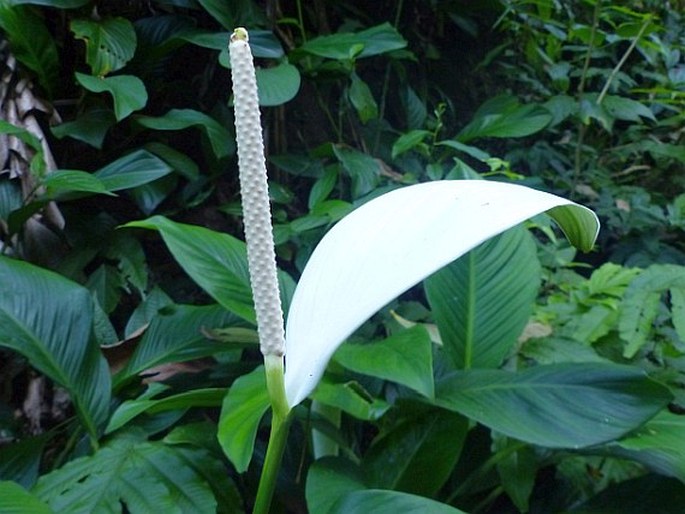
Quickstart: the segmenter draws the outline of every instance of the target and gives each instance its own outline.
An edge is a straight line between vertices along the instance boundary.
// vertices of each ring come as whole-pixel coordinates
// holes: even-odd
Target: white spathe
[[[398,189],[371,200],[345,217],[328,232],[315,249],[302,274],[290,306],[286,327],[286,360],[285,387],[288,404],[291,408],[303,401],[316,387],[332,355],[342,342],[379,309],[428,276],[490,238],[531,217],[555,208],[555,217],[575,245],[587,251],[594,242],[600,225],[592,210],[560,197],[522,186],[481,180],[460,180],[423,183]]]

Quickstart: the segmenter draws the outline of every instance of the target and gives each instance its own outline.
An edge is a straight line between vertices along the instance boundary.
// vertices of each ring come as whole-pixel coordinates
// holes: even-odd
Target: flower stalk
[[[280,464],[287,440],[290,409],[287,402],[284,385],[284,364],[285,340],[283,316],[280,298],[269,199],[267,177],[255,71],[247,30],[241,27],[235,29],[230,39],[229,52],[231,61],[239,176],[249,273],[255,308],[260,347],[265,362],[266,382],[272,408],[271,434],[253,512],[259,514],[269,512]]]

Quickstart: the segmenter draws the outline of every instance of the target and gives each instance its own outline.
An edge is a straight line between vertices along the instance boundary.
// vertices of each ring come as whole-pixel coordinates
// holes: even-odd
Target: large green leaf
[[[325,457],[314,462],[309,468],[306,483],[306,499],[309,512],[320,514],[328,514],[333,506],[340,497],[347,493],[367,488],[361,469],[353,463],[346,459],[337,457]]]
[[[407,42],[391,24],[386,22],[380,25],[355,33],[339,33],[331,35],[321,36],[311,39],[301,46],[301,50],[308,53],[331,59],[340,60],[371,56],[385,53],[406,47]]]
[[[657,475],[646,475],[613,485],[582,504],[562,513],[564,514],[682,514],[685,503],[685,485],[680,481]]]
[[[200,306],[176,305],[178,306],[167,306],[153,318],[125,368],[116,375],[116,383],[120,384],[127,379],[157,366],[171,362],[181,362],[215,354],[226,349],[221,343],[207,339],[206,331],[233,325],[238,321],[237,317],[218,305]]]
[[[158,230],[175,258],[193,280],[225,308],[237,314],[251,323],[256,322],[249,280],[245,243],[227,234],[219,233],[200,227],[177,223],[160,216],[155,216],[146,220],[129,223],[126,227],[137,227]],[[280,271],[279,280],[283,305],[286,310],[294,289],[294,281],[286,274]]]
[[[123,68],[134,55],[137,44],[136,33],[132,23],[127,19],[119,17],[96,20],[84,19],[73,20],[70,26],[75,37],[84,41],[86,46],[86,62],[91,68],[92,74],[98,77],[102,77]]]
[[[96,343],[91,337],[93,326],[93,306],[91,296],[85,288],[56,274],[21,261],[0,257],[0,344],[24,355],[34,367],[67,389],[83,424],[92,437],[96,437],[98,427],[104,424],[108,415],[110,396],[110,380],[109,371]]]
[[[11,480],[27,488],[33,486],[38,478],[40,465],[46,443],[51,439],[52,434],[45,433],[37,436],[27,437],[22,439],[0,447],[0,480]]]
[[[365,514],[369,513],[380,514],[411,514],[420,513],[443,514],[465,514],[464,512],[448,505],[440,503],[430,499],[401,492],[374,489],[355,491],[345,495],[329,510],[328,514]]]
[[[418,418],[413,418],[395,427],[374,442],[364,457],[363,465],[368,483],[374,487],[397,490],[433,497],[449,477],[460,456],[465,438],[469,429],[468,420],[461,415],[446,411],[437,411],[433,409]]]
[[[28,492],[15,482],[7,481],[0,481],[0,511],[4,514],[54,514],[54,511],[45,503]]]
[[[105,431],[106,435],[119,429],[138,416],[144,413],[153,414],[174,410],[186,410],[190,408],[205,407],[216,407],[220,405],[225,394],[225,390],[217,388],[204,388],[192,390],[158,399],[140,398],[123,402],[112,415]]]
[[[189,109],[172,109],[163,116],[157,117],[139,116],[135,118],[137,123],[145,127],[157,130],[182,130],[191,127],[197,127],[203,130],[208,138],[215,155],[219,158],[227,157],[235,152],[235,148],[234,139],[225,127],[220,124],[213,118],[205,114],[195,110]]]
[[[79,458],[42,477],[32,490],[38,497],[47,502],[54,511],[65,514],[90,514],[95,512],[122,513],[122,503],[131,514],[148,514],[152,512],[187,514],[216,513],[216,501],[210,487],[195,467],[170,446],[157,442],[147,442],[131,435],[125,435],[115,439],[91,456]]]
[[[138,77],[131,75],[119,75],[103,78],[76,72],[75,75],[78,82],[87,90],[96,93],[107,92],[112,96],[114,105],[114,110],[117,121],[124,119],[134,111],[142,109],[147,104],[148,96],[143,82]]]
[[[319,384],[313,394],[313,399],[322,404],[339,409],[358,419],[367,420],[378,420],[387,412],[390,407],[388,403],[381,399],[375,398],[356,381],[350,381],[339,383],[324,378]]]
[[[685,483],[685,437],[685,416],[673,414],[667,411],[663,411],[649,421],[639,430],[634,434],[610,445],[609,449],[617,455],[641,462],[658,473],[674,477]]]
[[[436,404],[458,412],[508,436],[542,446],[562,448],[580,448],[614,440],[639,427],[660,411],[672,398],[667,388],[649,379],[638,369],[613,364],[579,363],[539,366],[515,373],[501,370],[474,370],[452,373],[436,384]]]
[[[19,62],[37,74],[39,82],[47,91],[52,92],[58,82],[59,58],[55,41],[46,27],[41,17],[31,8],[23,6],[15,6],[8,2],[0,2],[0,28],[4,32],[3,36],[9,41],[13,53]]]
[[[146,150],[140,149],[132,152],[114,161],[102,168],[96,171],[94,175],[104,186],[109,191],[116,191],[133,188],[153,181],[167,175],[172,172],[172,168],[164,161]]]
[[[510,351],[529,320],[540,283],[540,265],[537,258],[537,249],[529,233],[521,227],[516,227],[488,241],[439,271],[423,282],[433,315],[439,329],[444,349],[458,368],[497,368]]]
[[[44,178],[42,183],[46,190],[46,195],[53,199],[65,194],[76,192],[112,195],[102,181],[90,173],[78,170],[55,170]]]
[[[286,330],[287,365],[285,375],[285,388],[290,406],[297,405],[315,388],[330,358],[343,341],[374,313],[406,290],[490,238],[537,214],[547,212],[558,221],[573,244],[586,251],[592,247],[599,228],[598,220],[591,210],[562,198],[517,185],[479,180],[447,180],[419,184],[398,189],[374,198],[347,215],[330,230],[314,250],[301,276],[288,314]]]
[[[482,105],[476,112],[471,122],[461,130],[457,136],[458,141],[465,143],[473,139],[486,137],[507,138],[528,136],[541,130],[552,121],[552,116],[548,110],[538,105],[520,105],[515,97],[503,95],[489,100]]]
[[[352,179],[352,194],[355,199],[366,194],[373,190],[378,185],[380,174],[380,166],[377,160],[367,154],[343,145],[333,145],[334,154]]]
[[[266,380],[263,366],[260,366],[250,373],[240,377],[232,384],[223,401],[217,436],[223,451],[239,473],[246,471],[250,462],[259,425],[270,404],[269,395],[266,386]]]
[[[343,344],[334,355],[334,360],[345,367],[356,372],[396,382],[412,389],[427,397],[432,398],[434,394],[432,357],[432,343],[426,329],[420,326],[416,326],[392,336],[382,341],[371,344]]]

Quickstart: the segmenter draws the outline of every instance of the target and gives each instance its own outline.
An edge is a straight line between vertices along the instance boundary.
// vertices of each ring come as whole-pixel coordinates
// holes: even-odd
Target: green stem
[[[633,50],[642,37],[646,29],[651,22],[651,18],[648,17],[642,25],[638,33],[632,41],[629,47],[612,71],[605,84],[596,101],[597,105],[600,105],[606,95],[611,84]]]
[[[276,485],[281,462],[288,436],[289,425],[291,420],[290,411],[285,394],[284,381],[283,357],[271,354],[264,356],[267,389],[270,397],[272,409],[272,419],[271,430],[266,454],[256,498],[253,514],[268,514],[271,504]]]
[[[264,464],[257,493],[253,514],[269,514],[270,508],[277,481],[278,474],[288,435],[290,421],[291,417],[289,416],[282,418],[274,413],[272,419],[271,430]]]

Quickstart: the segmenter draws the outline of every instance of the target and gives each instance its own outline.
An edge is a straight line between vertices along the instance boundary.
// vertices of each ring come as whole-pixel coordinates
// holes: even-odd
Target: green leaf
[[[620,336],[626,343],[623,354],[627,358],[632,358],[647,342],[658,314],[662,295],[670,289],[675,290],[685,288],[685,276],[683,267],[675,265],[662,265],[656,264],[649,267],[633,280],[625,293],[625,298],[621,306],[619,325]],[[675,305],[677,322],[677,328],[682,328],[679,312],[680,307],[678,291],[675,295],[676,301]],[[678,333],[682,337],[685,333]]]
[[[352,180],[352,194],[353,198],[358,198],[372,191],[378,184],[380,173],[380,167],[378,162],[372,156],[346,146],[336,144],[332,146],[335,155],[349,175]]]
[[[255,324],[255,317],[248,272],[245,243],[227,234],[219,233],[200,227],[177,223],[160,216],[155,216],[146,220],[129,223],[125,227],[135,227],[158,230],[174,257],[193,280],[225,308],[250,322]],[[286,311],[295,286],[293,280],[283,272],[279,272],[279,280],[281,291],[281,298]]]
[[[122,512],[122,504],[133,514],[147,514],[151,512],[194,514],[216,513],[217,504],[210,487],[194,467],[178,451],[162,443],[141,441],[129,434],[115,439],[91,456],[79,458],[42,477],[32,491],[47,502],[54,511],[75,514],[89,514],[95,512]]]
[[[275,59],[280,59],[285,55],[281,44],[277,37],[271,31],[263,30],[249,30],[249,45],[254,57],[258,58]],[[227,47],[231,32],[216,32],[193,28],[189,30],[185,30],[179,37],[184,40],[201,47],[215,50],[219,50],[225,53],[226,64],[228,68],[228,60]],[[232,31],[235,26],[230,26]]]
[[[214,119],[198,111],[190,109],[172,109],[163,116],[159,117],[138,116],[135,118],[136,122],[145,127],[157,130],[182,130],[191,127],[197,127],[203,130],[208,138],[215,155],[219,158],[227,157],[235,152],[235,148],[234,139],[225,127],[220,124]]]
[[[369,121],[378,117],[379,113],[378,106],[369,87],[354,71],[350,76],[351,84],[348,93],[349,98],[357,113],[361,122],[365,125]]]
[[[666,388],[650,380],[639,370],[630,367],[610,364],[584,363],[539,366],[515,373],[498,370],[475,370],[453,373],[437,383],[436,404],[445,408],[456,411],[508,436],[537,445],[558,448],[579,448],[599,444],[616,439],[639,427],[654,415],[670,401],[671,396]]]
[[[429,398],[433,398],[434,392],[432,357],[432,343],[427,331],[421,325],[405,330],[382,341],[369,344],[343,344],[334,355],[334,360],[346,368],[356,372],[392,381],[406,386]]]
[[[249,465],[252,455],[257,432],[261,420],[270,405],[269,395],[266,386],[264,366],[260,366],[251,372],[238,378],[231,386],[223,401],[217,435],[220,444],[224,452],[239,473],[245,472]]]
[[[117,385],[129,378],[155,367],[171,362],[181,362],[212,355],[226,349],[219,342],[209,340],[205,334],[209,330],[236,325],[237,318],[218,305],[198,306],[176,305],[178,306],[167,306],[153,318],[125,368],[115,376],[115,381]]]
[[[328,514],[335,503],[340,497],[347,493],[367,488],[359,467],[346,459],[335,457],[325,457],[314,462],[309,468],[306,483],[306,499],[309,512],[320,514]]]
[[[37,436],[27,437],[22,439],[0,447],[0,480],[11,480],[26,488],[33,486],[38,478],[40,464],[46,444],[51,438],[52,434],[45,433]]]
[[[502,95],[489,100],[479,107],[470,123],[459,132],[457,138],[460,142],[465,143],[474,139],[486,137],[507,138],[525,137],[540,131],[552,121],[552,115],[544,108],[538,105],[520,105],[517,99],[510,96]]]
[[[612,95],[606,95],[603,100],[603,104],[611,116],[617,119],[636,122],[640,122],[642,117],[655,121],[657,120],[650,109],[642,103],[628,98]]]
[[[420,513],[443,514],[465,514],[464,512],[445,504],[440,503],[430,499],[401,492],[371,489],[362,491],[355,491],[345,495],[329,510],[328,514],[363,514],[367,513],[382,514],[411,514]]]
[[[380,399],[372,397],[358,382],[350,381],[343,383],[336,383],[324,377],[312,395],[313,399],[326,405],[338,408],[358,419],[365,420],[376,420],[382,417],[391,405]]]
[[[533,489],[538,468],[535,449],[504,437],[493,434],[494,448],[499,453],[495,458],[497,462],[496,467],[504,490],[521,512],[529,512],[529,500]]]
[[[654,471],[664,475],[678,478],[681,482],[685,482],[685,440],[682,435],[685,431],[685,416],[673,414],[667,411],[662,411],[636,432],[628,437],[609,445],[609,449],[612,454],[640,462]]]
[[[407,42],[391,24],[386,22],[380,25],[355,33],[339,33],[325,36],[321,36],[308,40],[300,49],[304,52],[323,57],[336,60],[352,59],[372,56],[381,54],[406,47]]]
[[[132,23],[127,19],[120,17],[97,20],[81,19],[72,20],[70,26],[75,38],[83,40],[86,46],[86,62],[91,68],[92,75],[103,77],[124,67],[133,57],[137,44],[137,37]]]
[[[75,75],[78,82],[87,90],[96,93],[107,92],[112,95],[114,106],[114,110],[117,122],[129,116],[134,111],[142,109],[147,104],[148,96],[144,84],[138,77],[131,75],[119,75],[103,78],[97,77],[76,72]]]
[[[116,191],[133,188],[151,182],[169,174],[173,171],[170,166],[165,162],[147,150],[139,149],[124,156],[109,164],[95,172],[94,175],[105,187],[109,191]]]
[[[81,114],[76,120],[51,127],[51,131],[56,137],[60,139],[68,136],[86,143],[95,148],[101,149],[105,138],[109,130],[117,121],[112,110],[108,109],[96,108]]]
[[[220,406],[226,390],[217,388],[205,388],[203,389],[197,389],[169,396],[159,399],[144,399],[128,400],[122,403],[113,413],[105,431],[106,435],[119,429],[136,417],[144,413],[154,414],[171,410],[185,410],[190,408],[205,407],[215,407]]]
[[[54,273],[20,261],[0,257],[0,346],[5,346],[25,356],[34,367],[68,390],[78,415],[91,437],[95,438],[99,428],[108,417],[110,396],[110,377],[107,365],[91,335],[93,324],[93,306],[90,294],[85,288]]]
[[[612,485],[594,497],[562,514],[644,514],[648,513],[669,514],[682,514],[682,505],[685,505],[685,485],[680,481],[657,475],[645,475],[643,476]]]
[[[512,349],[530,317],[540,283],[540,265],[537,259],[537,249],[529,233],[523,227],[516,227],[488,241],[442,269],[423,282],[429,303],[443,342],[444,349],[458,368],[497,368]]]
[[[300,73],[296,67],[283,61],[278,66],[267,68],[258,68],[256,71],[256,76],[258,87],[259,104],[263,106],[274,106],[281,105],[289,101],[295,97],[299,91],[301,80]]]
[[[7,2],[0,2],[0,27],[4,33],[3,36],[9,41],[11,50],[18,61],[31,70],[35,72],[42,87],[53,95],[55,86],[59,83],[59,57],[55,41],[46,27],[43,20],[33,9],[23,6],[17,6]]]
[[[395,142],[392,147],[392,158],[394,159],[406,152],[415,148],[421,144],[425,138],[432,134],[426,130],[415,129],[401,135]]]
[[[81,7],[89,2],[89,0],[11,0],[11,4],[16,5],[21,4],[25,4],[40,5],[60,9],[71,9]]]
[[[56,170],[51,173],[47,174],[43,180],[43,185],[46,189],[46,195],[50,198],[55,199],[67,193],[82,192],[112,195],[102,181],[92,174],[87,172],[76,170]]]
[[[398,425],[375,441],[365,455],[362,467],[365,471],[368,483],[374,487],[397,490],[427,496],[434,496],[447,480],[458,460],[469,428],[467,419],[460,415],[442,410],[433,410],[418,418],[414,418]]]
[[[28,492],[15,482],[7,481],[0,481],[0,511],[4,514],[55,514],[48,505]]]

